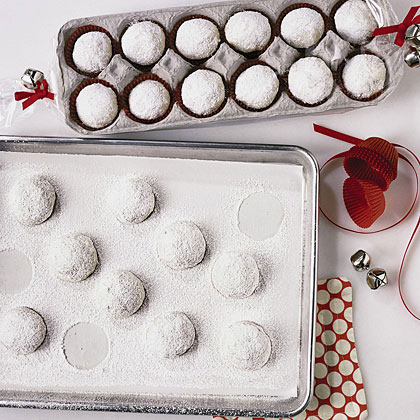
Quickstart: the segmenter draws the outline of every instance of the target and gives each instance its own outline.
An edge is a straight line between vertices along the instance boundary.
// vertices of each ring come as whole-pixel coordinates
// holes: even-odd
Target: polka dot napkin
[[[352,319],[352,289],[351,284],[348,280],[341,278],[333,278],[318,281],[318,303],[316,329],[315,366],[315,380],[314,395],[309,405],[305,411],[292,420],[365,420],[368,416],[365,393],[356,351]],[[241,420],[234,417],[227,418],[215,416],[214,420]]]

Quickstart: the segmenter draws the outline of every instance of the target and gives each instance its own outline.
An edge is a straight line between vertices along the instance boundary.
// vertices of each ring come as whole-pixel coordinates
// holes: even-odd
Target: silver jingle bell
[[[361,271],[369,269],[371,263],[371,259],[368,253],[362,250],[358,250],[356,253],[351,256],[350,260],[353,266],[356,271]]]
[[[416,24],[412,24],[414,25],[409,26],[406,31],[405,38],[406,43],[410,46],[416,48],[420,47],[420,25]]]
[[[29,89],[35,89],[37,86],[37,82],[42,82],[44,78],[44,74],[41,71],[32,69],[27,69],[21,78],[21,80],[24,86]]]
[[[420,51],[416,49],[412,50],[411,50],[405,55],[405,59],[404,57],[406,63],[409,67],[414,68],[420,67]]]
[[[370,270],[367,274],[367,276],[366,280],[368,285],[372,290],[376,290],[387,285],[388,283],[387,275],[385,271],[385,270],[379,268],[375,268]]]

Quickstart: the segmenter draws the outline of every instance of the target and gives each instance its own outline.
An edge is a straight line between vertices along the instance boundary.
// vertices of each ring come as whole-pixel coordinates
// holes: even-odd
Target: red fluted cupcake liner
[[[275,69],[274,69],[266,63],[260,60],[251,60],[244,63],[236,70],[232,76],[230,81],[229,86],[230,95],[235,102],[242,108],[248,111],[253,112],[262,112],[270,108],[280,98],[284,83],[277,73]],[[236,96],[236,82],[241,73],[254,65],[261,65],[266,66],[272,69],[276,74],[278,78],[280,83],[278,92],[275,98],[272,103],[268,106],[264,108],[259,109],[253,108],[240,101]]]
[[[156,75],[152,73],[146,73],[138,76],[131,81],[125,88],[121,96],[122,106],[123,110],[130,119],[139,123],[146,124],[154,124],[167,118],[172,110],[174,102],[174,95],[172,90],[169,84],[165,81]],[[170,95],[170,103],[168,108],[166,112],[160,116],[154,119],[141,119],[135,116],[131,111],[129,105],[129,97],[131,92],[137,85],[146,80],[152,80],[156,81],[160,83],[166,88]]]
[[[392,181],[396,179],[398,170],[398,153],[393,145],[387,141],[380,138],[374,137],[366,140],[350,149],[347,154],[344,160],[344,167],[349,176],[359,179],[366,180],[374,182],[384,191],[388,189]]]
[[[336,28],[335,21],[335,17],[336,13],[341,6],[349,0],[339,0],[333,7],[330,13],[328,18],[329,24],[329,29],[334,31],[337,35],[341,37],[338,32]],[[374,37],[371,37],[362,44],[351,44],[354,46],[359,47],[360,45],[364,45],[369,43],[373,38]]]
[[[234,51],[248,59],[256,59],[267,50],[268,47],[273,43],[275,36],[275,26],[269,17],[264,13],[259,10],[247,8],[245,9],[238,10],[229,16],[226,22],[222,32],[223,34],[223,38],[225,41]],[[230,44],[226,38],[225,33],[225,28],[226,24],[233,15],[240,12],[244,12],[245,11],[250,11],[257,12],[264,16],[268,19],[271,29],[271,36],[269,40],[265,46],[260,50],[255,51],[250,53],[246,53],[238,49],[234,46]]]
[[[283,37],[281,33],[281,24],[286,15],[290,12],[297,9],[302,8],[309,8],[319,13],[322,17],[324,21],[324,33],[318,42],[319,43],[325,36],[329,29],[329,19],[320,8],[312,4],[306,3],[295,3],[282,11],[277,20],[275,29],[276,35],[278,35],[286,44],[290,45]],[[297,49],[300,51],[304,51],[306,49]],[[296,49],[295,47],[291,46],[292,47]]]
[[[343,196],[346,208],[352,220],[361,228],[366,229],[372,226],[372,224],[385,212],[385,200],[383,192],[380,187],[373,182],[369,181],[359,180],[352,177],[346,179],[343,185]]]
[[[68,39],[65,45],[64,50],[64,54],[65,60],[67,65],[80,74],[89,77],[97,77],[100,72],[92,73],[86,72],[78,68],[75,64],[73,60],[73,53],[74,45],[78,38],[82,35],[86,33],[95,31],[104,33],[110,38],[112,45],[112,56],[119,53],[119,48],[118,44],[107,30],[102,27],[94,25],[86,25],[78,28],[74,31]]]
[[[149,72],[165,54],[169,46],[169,36],[164,26],[160,23],[154,20],[150,19],[140,19],[130,23],[125,26],[120,35],[118,42],[118,47],[121,57],[128,61],[134,67],[140,71],[145,72]],[[163,52],[160,58],[153,63],[149,65],[142,65],[138,64],[127,58],[123,51],[122,46],[122,39],[125,33],[129,27],[136,23],[142,22],[144,21],[151,22],[161,27],[164,33],[165,37],[165,47]]]
[[[344,61],[342,62],[337,71],[336,78],[337,83],[344,94],[351,99],[361,102],[369,102],[374,100],[383,94],[386,88],[385,87],[376,93],[366,98],[359,98],[355,96],[349,91],[348,91],[344,85],[343,76],[343,71],[347,61],[357,55],[372,55],[376,56],[382,60],[386,67],[386,64],[382,57],[372,52],[367,50],[361,51],[362,50],[357,50],[348,55]],[[387,79],[389,73],[387,68]],[[385,86],[388,84],[386,80]]]
[[[177,102],[180,107],[186,114],[199,119],[205,118],[209,118],[217,114],[222,111],[226,104],[229,96],[229,90],[223,77],[223,76],[213,70],[209,69],[205,67],[199,67],[194,69],[190,72],[184,78],[178,85],[175,94],[175,102]],[[188,108],[184,104],[182,98],[182,88],[184,81],[189,75],[193,73],[198,70],[206,70],[211,71],[220,75],[221,76],[225,86],[225,98],[222,104],[215,110],[205,115],[200,115],[193,112]]]
[[[96,131],[104,129],[110,126],[118,119],[121,108],[121,100],[119,94],[117,90],[113,85],[106,81],[101,79],[93,78],[95,79],[86,79],[80,83],[72,93],[69,100],[69,108],[70,118],[76,123],[86,130],[91,131]],[[95,83],[99,83],[103,85],[112,89],[116,95],[118,106],[118,111],[116,117],[108,124],[102,127],[98,128],[94,128],[87,125],[82,122],[79,117],[77,112],[76,101],[79,94],[81,90],[87,86]]]
[[[206,62],[209,58],[215,55],[223,41],[223,34],[221,29],[215,21],[207,16],[199,14],[195,14],[193,15],[189,15],[177,21],[169,35],[169,47],[173,50],[185,60],[190,63],[196,66],[199,66]],[[185,22],[193,19],[204,19],[209,21],[217,27],[219,31],[220,39],[219,44],[217,48],[210,56],[203,59],[194,60],[184,56],[178,49],[176,45],[176,38],[177,32],[180,26]]]

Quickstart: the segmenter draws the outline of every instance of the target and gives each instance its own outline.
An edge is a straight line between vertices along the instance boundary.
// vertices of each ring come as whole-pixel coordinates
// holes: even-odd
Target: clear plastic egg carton
[[[393,42],[392,35],[376,37],[364,45],[353,45],[338,36],[332,18],[338,3],[342,4],[344,0],[326,0],[301,3],[291,0],[251,0],[208,4],[189,7],[182,7],[84,18],[72,20],[63,25],[59,31],[57,51],[61,86],[60,105],[67,124],[76,131],[85,135],[95,133],[107,134],[189,126],[217,121],[280,116],[302,115],[364,107],[377,104],[389,96],[397,86],[403,74],[402,52]],[[119,40],[129,24],[143,20],[152,20],[164,27],[167,39],[177,22],[190,15],[204,15],[217,23],[221,36],[221,42],[216,52],[208,59],[199,63],[188,62],[169,44],[160,60],[151,68],[140,70],[122,56]],[[66,43],[75,30],[86,25],[94,25],[105,29],[113,39],[113,57],[105,69],[98,75],[90,77],[77,71],[68,64],[65,55]],[[270,66],[280,79],[280,93],[267,110],[255,111],[241,107],[232,97],[231,80],[239,68],[252,60],[258,60]],[[164,119],[151,123],[138,122],[131,118],[122,105],[124,88],[142,73],[153,74],[170,85],[172,104]],[[316,56],[322,59],[332,71],[334,76],[334,88],[328,99],[318,105],[309,107],[294,101],[287,91],[287,76],[289,68],[297,60],[306,56]],[[183,111],[178,94],[180,84],[186,76],[199,67],[215,71],[223,77],[226,87],[227,102],[212,116],[197,118]],[[350,57],[359,52],[373,53],[383,59],[387,68],[387,78],[385,88],[376,96],[363,101],[354,99],[345,94],[339,83],[339,67]],[[120,109],[117,117],[111,124],[102,129],[93,130],[80,123],[74,104],[70,106],[72,96],[82,83],[87,84],[95,78],[113,86],[118,94]],[[259,55],[251,58],[237,52],[224,39],[224,27],[228,19],[237,11],[254,10],[262,13],[270,20],[273,35],[266,49]],[[298,50],[287,44],[280,35],[278,21],[283,11],[291,5],[309,5],[317,6],[323,13],[327,24],[322,38],[316,45],[308,49]],[[379,27],[397,23],[397,18],[388,0],[366,0]]]

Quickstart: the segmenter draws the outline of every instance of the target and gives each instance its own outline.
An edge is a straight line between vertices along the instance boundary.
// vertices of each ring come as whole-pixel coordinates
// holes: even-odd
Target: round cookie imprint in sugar
[[[111,59],[113,54],[111,40],[107,34],[99,31],[90,31],[80,36],[75,42],[72,55],[73,61],[77,68],[78,68],[84,72],[93,74],[101,72],[107,66]]]
[[[320,13],[308,7],[302,7],[295,9],[286,14],[281,23],[280,31],[283,38],[288,44],[295,48],[302,49],[311,47],[318,43],[324,33],[325,29],[324,19]]]
[[[268,44],[272,35],[272,30],[270,22],[266,16],[256,11],[241,11],[232,15],[227,22],[224,30],[226,39],[229,44],[237,50],[243,53],[251,53],[263,50]]]
[[[334,79],[331,71],[322,59],[314,57],[308,57],[297,60],[290,68],[288,78],[288,86],[291,93],[295,98],[308,105],[315,105],[322,102],[328,98],[332,91],[334,86]]]
[[[358,54],[351,58],[345,65],[342,72],[342,78],[345,89],[353,96],[358,99],[367,99],[380,92],[384,89],[386,81],[387,71],[384,61],[380,58],[371,54]]]
[[[186,58],[192,60],[198,60],[205,59],[213,55],[220,43],[220,34],[216,25],[208,19],[198,18],[192,18],[184,21],[179,27],[176,33],[175,45],[179,52]]]
[[[87,126],[94,129],[100,129],[105,127],[112,123],[118,115],[119,109],[117,96],[112,88],[99,83],[92,83],[81,89],[76,99],[76,108],[77,114],[81,122]]]
[[[159,81],[146,79],[137,84],[131,91],[128,99],[130,112],[136,117],[142,120],[154,120],[163,116],[167,111],[171,102],[171,97],[169,92],[163,84]]]
[[[32,353],[38,349],[45,340],[47,329],[46,325],[42,317],[35,311],[27,307],[18,307],[5,312],[0,318],[0,340],[4,346],[17,355],[26,355]]]
[[[98,257],[97,252],[92,240],[88,237],[82,234],[70,234],[60,238],[52,243],[50,255],[50,262],[52,270],[55,276],[60,280],[71,282],[79,282],[89,277],[94,271],[98,262]]]
[[[222,77],[217,73],[213,71],[204,69],[199,69],[187,76],[182,83],[181,94],[182,104],[193,113],[204,117],[218,110],[224,102],[226,96],[225,87]]]
[[[279,80],[274,70],[265,65],[257,64],[247,68],[237,77],[235,84],[235,93],[236,99],[244,104],[248,107],[257,110],[261,110],[270,106],[276,98],[278,94],[280,85]]]
[[[51,215],[54,209],[56,198],[56,194],[54,188],[49,181],[41,176],[34,175],[34,176],[25,177],[20,179],[12,185],[8,195],[8,200],[11,213],[19,223],[25,226],[33,226],[38,225],[46,221]]]
[[[259,285],[259,272],[257,264],[252,256],[235,252],[229,252],[223,254],[217,258],[212,267],[211,273],[211,277],[213,285],[218,292],[224,296],[230,298],[246,298],[252,295]]]
[[[112,273],[101,281],[98,286],[97,295],[98,306],[106,310],[109,315],[115,319],[128,318],[139,310],[143,303],[145,298],[145,289],[140,279],[129,271],[120,270]]]
[[[148,348],[157,358],[164,359],[173,359],[184,354],[190,349],[194,342],[195,338],[195,329],[193,324],[185,314],[180,312],[169,312],[154,319],[148,329],[146,336]]]
[[[148,66],[157,62],[162,56],[165,50],[166,40],[164,31],[159,24],[149,21],[142,21],[130,25],[124,33],[121,39],[121,47],[124,54],[130,61],[142,66]]]
[[[334,19],[335,26],[338,33],[341,37],[353,44],[364,44],[371,38],[374,31],[378,26],[378,24],[365,0],[349,0],[339,7],[335,14]]]
[[[198,227],[194,223],[187,221],[178,221],[168,226],[159,233],[157,240],[157,251],[158,257],[163,264],[172,269],[179,270],[191,268],[197,265],[203,260],[206,249],[206,243],[203,235]]]
[[[242,370],[254,371],[260,369],[267,363],[270,358],[272,349],[270,337],[265,332],[262,327],[255,323],[248,321],[241,321],[233,324],[225,330],[222,338],[221,349],[223,358],[230,364],[236,368]]]
[[[155,206],[155,195],[152,188],[148,182],[141,178],[134,177],[123,180],[117,184],[116,184],[110,197],[110,205],[116,217],[121,223],[128,224],[139,224],[148,218],[153,211]]]

